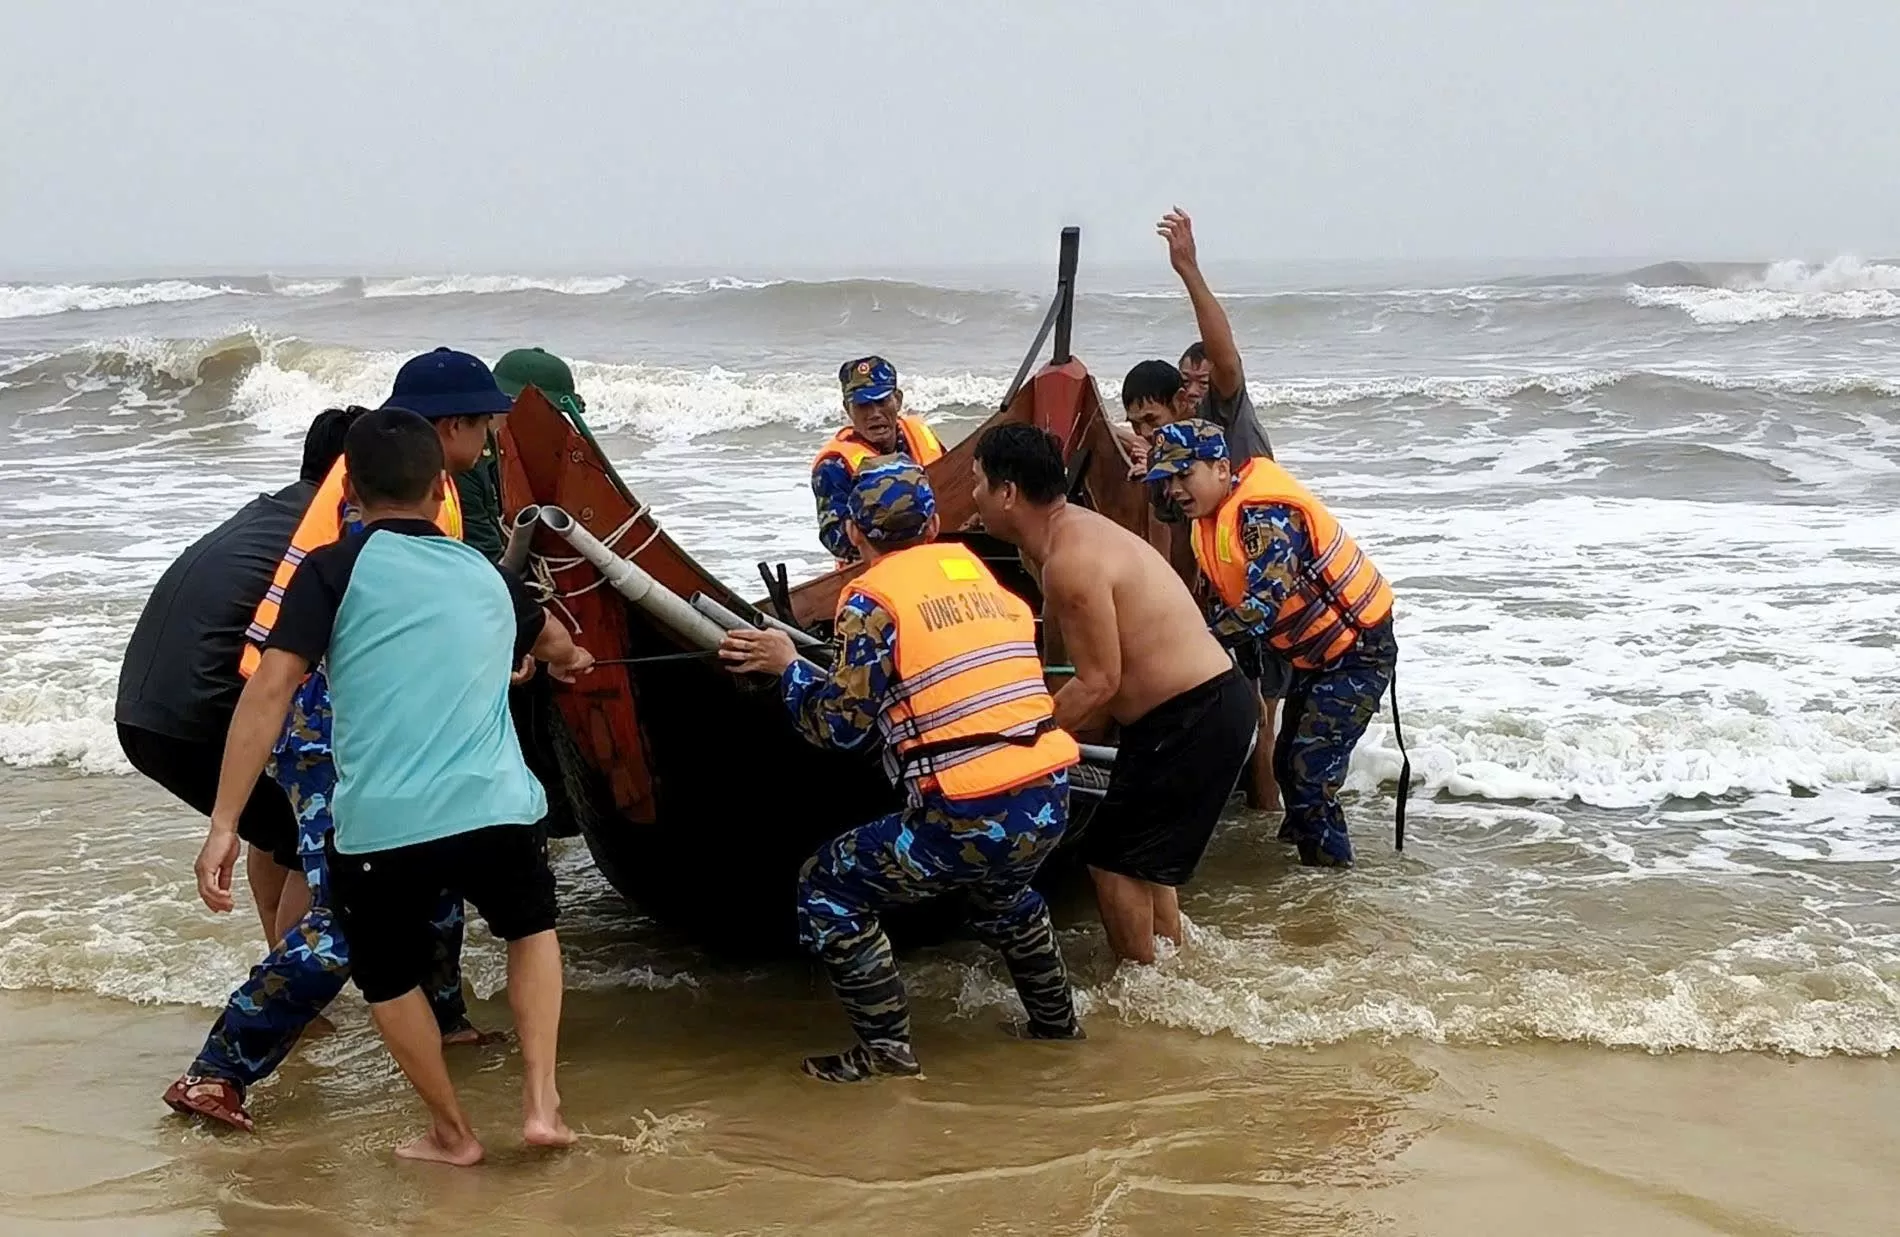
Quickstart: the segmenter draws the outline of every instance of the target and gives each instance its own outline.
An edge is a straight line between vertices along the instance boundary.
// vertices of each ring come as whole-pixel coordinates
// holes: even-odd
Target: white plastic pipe
[[[534,504],[521,509],[513,520],[506,545],[499,564],[512,573],[519,574],[527,563],[534,529],[538,526],[541,508]]]
[[[710,650],[719,646],[724,634],[720,628],[630,560],[619,557],[558,506],[541,506],[538,521],[568,542],[574,550],[595,567],[615,591],[683,639],[697,647]]]
[[[720,603],[702,593],[696,593],[688,600],[693,608],[727,631],[753,628],[753,624]],[[765,615],[760,615],[766,626],[784,632],[793,642],[796,647],[807,649],[822,648],[822,642],[803,631]]]

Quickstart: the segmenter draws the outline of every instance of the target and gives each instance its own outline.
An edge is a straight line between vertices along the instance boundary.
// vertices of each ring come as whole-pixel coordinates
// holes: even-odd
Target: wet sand
[[[833,1089],[799,1076],[799,1053],[838,1041],[843,1026],[822,991],[769,993],[743,1007],[682,990],[574,993],[562,1053],[568,1118],[588,1135],[570,1154],[527,1152],[514,1125],[518,1071],[508,1049],[463,1050],[453,1065],[491,1160],[473,1171],[403,1164],[389,1154],[420,1113],[355,1008],[339,1012],[340,1031],[309,1045],[257,1096],[258,1136],[212,1132],[167,1114],[157,1095],[196,1046],[209,1011],[51,992],[0,992],[0,1231],[25,1234],[1056,1233],[1484,1234],[1867,1234],[1891,1231],[1900,1193],[1892,1167],[1900,1118],[1900,1075],[1884,1060],[1631,1052],[1544,1044],[1488,1049],[1406,1043],[1264,1050],[1239,1041],[1094,1018],[1084,1045],[1014,1043],[985,1018],[955,1018],[925,1003],[919,1037],[926,1079]],[[505,1006],[490,1000],[476,1007],[488,1023],[506,1023]]]

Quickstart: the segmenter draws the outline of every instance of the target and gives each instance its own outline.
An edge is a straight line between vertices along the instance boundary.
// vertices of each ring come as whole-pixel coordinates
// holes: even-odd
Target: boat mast
[[[1052,365],[1065,365],[1071,358],[1071,333],[1073,314],[1074,279],[1079,256],[1079,227],[1066,227],[1061,233],[1057,291],[1031,346],[999,405],[999,410],[1007,410],[1027,380],[1053,329],[1056,338]]]
[[[1055,315],[1055,335],[1052,364],[1058,366],[1067,364],[1071,358],[1071,340],[1074,300],[1074,282],[1078,263],[1080,228],[1071,226],[1064,228],[1061,233]]]

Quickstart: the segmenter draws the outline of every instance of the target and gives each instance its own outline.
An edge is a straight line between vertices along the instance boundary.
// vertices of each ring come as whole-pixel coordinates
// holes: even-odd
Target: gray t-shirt
[[[1240,388],[1231,399],[1221,400],[1211,385],[1205,393],[1198,409],[1198,416],[1220,425],[1227,440],[1231,458],[1238,462],[1260,457],[1273,458],[1274,454],[1268,435],[1258,417],[1243,380]]]

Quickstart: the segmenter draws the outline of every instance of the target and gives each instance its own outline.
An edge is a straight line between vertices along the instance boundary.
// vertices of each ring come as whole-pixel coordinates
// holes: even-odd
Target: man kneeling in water
[[[1080,759],[1076,742],[1053,725],[1031,611],[965,546],[938,543],[934,497],[921,466],[888,454],[865,462],[850,493],[847,534],[868,567],[845,588],[836,617],[837,659],[828,671],[796,658],[790,639],[775,630],[730,632],[720,654],[733,669],[778,674],[786,705],[810,742],[854,750],[882,731],[885,771],[908,793],[908,807],[843,834],[807,861],[799,881],[798,912],[802,941],[824,963],[859,1041],[843,1054],[806,1058],[804,1069],[821,1080],[852,1083],[877,1074],[918,1075],[904,987],[877,915],[881,910],[957,891],[966,894],[975,933],[1002,953],[1028,1017],[1027,1035],[1039,1038],[1079,1038],[1068,980],[1045,903],[1029,884],[1067,825],[1068,769]]]
[[[538,822],[546,812],[545,794],[524,764],[506,703],[509,677],[520,656],[531,652],[564,679],[588,670],[593,661],[519,584],[432,523],[448,484],[438,435],[421,416],[393,407],[364,415],[346,437],[347,484],[364,531],[310,552],[291,581],[232,724],[213,819],[213,829],[230,827],[269,753],[297,683],[320,661],[328,666],[337,777],[333,833],[326,846],[337,915],[352,948],[352,975],[389,1050],[431,1112],[430,1130],[397,1150],[399,1156],[468,1166],[483,1156],[444,1066],[440,1030],[422,986],[430,974],[434,913],[444,888],[467,899],[508,947],[508,990],[524,1062],[523,1134],[529,1144],[559,1146],[575,1140],[560,1115],[554,1069],[563,989],[553,880]]]
[[[1188,588],[1155,548],[1110,520],[1066,501],[1066,474],[1056,439],[1029,425],[995,426],[978,443],[973,464],[975,505],[987,531],[1019,546],[1039,566],[1047,613],[1059,626],[1076,674],[1055,696],[1055,722],[1073,733],[1111,718],[1122,728],[1110,785],[1081,842],[1111,946],[1120,958],[1152,963],[1157,935],[1179,944],[1181,929],[1176,889],[1191,878],[1254,742],[1258,713],[1253,690],[1209,632]]]

